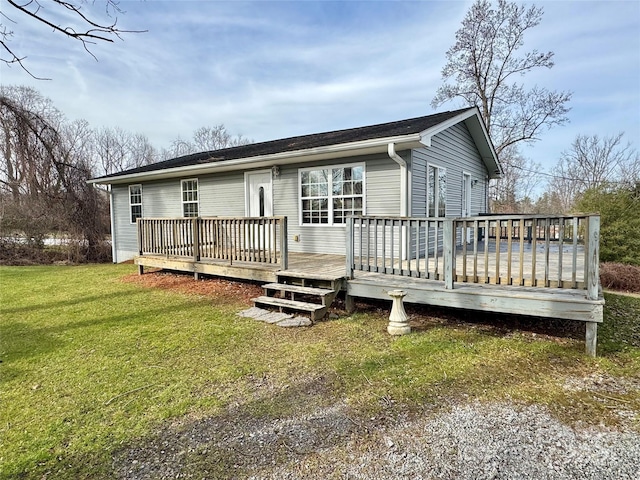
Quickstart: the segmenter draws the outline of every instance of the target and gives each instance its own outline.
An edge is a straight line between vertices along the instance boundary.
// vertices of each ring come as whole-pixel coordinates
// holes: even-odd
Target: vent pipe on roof
[[[409,199],[408,176],[407,162],[395,152],[395,143],[388,143],[388,156],[400,166],[400,216],[405,217],[410,216],[409,207]]]

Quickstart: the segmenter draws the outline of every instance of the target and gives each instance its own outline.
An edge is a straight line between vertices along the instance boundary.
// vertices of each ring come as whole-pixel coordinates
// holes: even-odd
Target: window
[[[142,218],[142,185],[139,184],[135,185],[130,185],[129,188],[130,212],[130,219],[131,223],[136,223],[137,218]]]
[[[183,215],[185,217],[197,217],[199,213],[198,208],[198,179],[181,180],[182,199]]]
[[[446,216],[446,169],[444,168],[431,165],[428,165],[428,174],[427,211],[428,217],[442,217]]]
[[[259,186],[259,216],[261,217],[265,216],[265,191],[263,186]]]
[[[321,224],[326,225],[345,224],[347,216],[354,215],[362,215],[364,211],[364,165],[354,165],[350,166],[331,167],[301,170],[300,175],[301,223],[306,225]]]

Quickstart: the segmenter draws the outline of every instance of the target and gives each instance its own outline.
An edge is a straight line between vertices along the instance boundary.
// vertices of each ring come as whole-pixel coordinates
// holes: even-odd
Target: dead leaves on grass
[[[249,282],[231,281],[219,278],[207,278],[196,280],[190,274],[185,274],[161,271],[144,273],[143,275],[133,274],[123,277],[122,281],[150,288],[175,291],[185,294],[213,298],[227,302],[237,302],[250,305],[250,300],[262,294],[262,288],[258,285]]]

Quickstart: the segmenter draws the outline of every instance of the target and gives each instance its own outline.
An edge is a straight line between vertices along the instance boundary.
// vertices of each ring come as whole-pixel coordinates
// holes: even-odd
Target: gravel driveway
[[[454,405],[439,412],[409,415],[397,413],[391,418],[359,418],[343,403],[317,408],[314,412],[267,420],[256,419],[236,409],[218,417],[186,421],[167,428],[143,444],[124,450],[114,457],[114,470],[120,479],[216,478],[287,479],[417,479],[640,479],[640,435],[631,429],[611,430],[604,427],[570,427],[555,420],[544,408],[536,406],[518,406],[507,403],[480,404],[476,403]]]

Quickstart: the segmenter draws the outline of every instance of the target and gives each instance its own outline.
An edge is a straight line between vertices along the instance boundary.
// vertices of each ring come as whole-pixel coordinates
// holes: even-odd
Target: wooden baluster
[[[544,284],[545,288],[550,286],[550,246],[551,224],[551,218],[545,218],[545,227],[544,231],[545,235],[545,261]]]
[[[474,220],[473,223],[473,282],[478,284],[478,246],[479,228],[479,224],[478,220]]]
[[[507,259],[507,285],[513,285],[512,274],[512,244],[513,226],[513,222],[510,218],[507,222],[507,246],[508,250]]]
[[[461,239],[462,247],[462,281],[467,283],[467,228],[468,230],[467,220],[463,220],[462,223]]]
[[[537,219],[533,217],[532,222],[532,271],[531,286],[537,286],[536,271],[537,266],[536,265],[537,243],[538,234],[538,230]]]
[[[484,283],[490,283],[489,262],[489,244],[490,220],[486,219],[485,221],[484,242]]]
[[[558,242],[559,240],[558,259],[558,283],[557,288],[563,288],[563,281],[562,277],[563,271],[563,251],[565,228],[565,218],[560,216],[559,221],[559,237]]]
[[[572,288],[577,288],[577,261],[578,239],[578,217],[574,216],[572,220],[572,225],[573,229],[572,234],[573,235],[572,242]]]
[[[496,285],[500,284],[500,259],[501,237],[501,220],[497,220],[495,229],[496,233],[495,238],[496,236],[495,245],[495,283]]]

